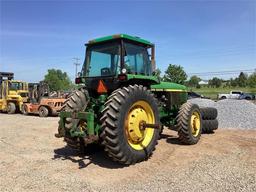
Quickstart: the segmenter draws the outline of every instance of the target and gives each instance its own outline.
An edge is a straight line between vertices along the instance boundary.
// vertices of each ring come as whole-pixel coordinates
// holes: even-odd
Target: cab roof
[[[94,40],[89,40],[87,44],[88,45],[104,42],[110,41],[116,39],[126,39],[137,42],[143,44],[147,46],[151,46],[154,44],[146,40],[135,36],[131,36],[126,34],[115,34],[117,35],[112,35],[99,38],[93,39]]]

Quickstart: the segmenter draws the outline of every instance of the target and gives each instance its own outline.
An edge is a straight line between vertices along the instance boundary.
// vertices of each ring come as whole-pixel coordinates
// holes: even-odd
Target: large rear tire
[[[10,114],[14,114],[16,111],[16,107],[15,103],[11,102],[9,102],[7,106],[7,113]]]
[[[132,86],[121,88],[113,92],[109,97],[102,112],[102,116],[101,120],[102,124],[102,128],[101,139],[103,140],[103,144],[108,155],[114,160],[122,164],[133,164],[147,159],[151,155],[155,148],[158,139],[160,130],[156,128],[140,128],[141,123],[160,125],[159,115],[157,101],[152,93],[145,87],[136,85]]]
[[[183,104],[180,109],[177,120],[177,124],[178,130],[179,139],[182,143],[190,145],[195,144],[199,141],[201,135],[202,127],[202,120],[200,110],[198,105],[190,103],[186,102],[188,103]]]

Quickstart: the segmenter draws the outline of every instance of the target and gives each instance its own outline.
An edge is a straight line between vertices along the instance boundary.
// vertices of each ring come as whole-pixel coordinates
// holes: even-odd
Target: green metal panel
[[[94,39],[89,41],[88,44],[92,44],[97,43],[108,41],[115,39],[127,39],[138,42],[144,44],[148,46],[152,46],[153,44],[150,42],[144,39],[142,39],[138,37],[132,36],[125,34],[119,34],[115,35],[112,35],[99,38]]]
[[[172,91],[176,92],[174,91],[181,92],[186,92],[187,90],[186,86],[174,83],[168,82],[161,82],[158,84],[151,85],[151,90],[154,91]]]
[[[94,113],[90,112],[81,112],[75,113],[63,111],[62,113],[61,111],[59,115],[60,119],[60,128],[64,130],[64,123],[66,118],[81,119],[85,120],[87,123],[87,131],[88,135],[94,135]],[[77,126],[73,124],[72,127],[69,132],[72,137],[83,137],[86,135],[83,130],[79,130]]]
[[[152,81],[157,84],[160,83],[160,82],[157,76],[151,76],[139,75],[131,74],[127,74],[127,80],[136,79],[147,80]]]

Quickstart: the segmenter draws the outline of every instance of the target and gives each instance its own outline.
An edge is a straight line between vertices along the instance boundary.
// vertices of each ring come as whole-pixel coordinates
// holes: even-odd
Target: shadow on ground
[[[109,158],[100,145],[94,144],[86,147],[84,153],[82,153],[67,146],[57,149],[54,150],[54,157],[51,159],[56,160],[54,159],[68,160],[74,163],[78,163],[79,169],[86,168],[88,165],[93,164],[97,165],[101,167],[112,169],[118,169],[123,168],[129,166],[127,165],[123,165],[116,162],[115,162]],[[161,140],[165,140],[167,143],[172,144],[179,145],[183,145],[176,136],[166,134],[162,134],[161,136]]]
[[[95,144],[96,145],[87,146],[84,152],[85,153],[82,153],[67,146],[57,149],[54,150],[54,157],[51,159],[56,160],[54,159],[69,160],[73,162],[73,163],[77,163],[79,167],[79,169],[86,168],[88,165],[93,164],[97,165],[101,167],[112,169],[119,169],[125,167],[126,167],[126,165],[122,165],[116,162],[115,162],[108,157],[107,156],[102,147]]]
[[[179,145],[183,145],[185,144],[181,143],[179,139],[178,138],[178,137],[172,135],[162,134],[161,137],[161,139],[164,139],[167,143],[172,144]]]
[[[184,144],[179,140],[180,139],[176,136],[171,135],[163,134],[161,135],[161,139],[167,140],[165,141],[168,143],[178,145],[186,145],[188,144]],[[202,135],[209,134],[207,135],[211,134],[214,134],[214,130],[213,132],[206,133],[202,133]]]

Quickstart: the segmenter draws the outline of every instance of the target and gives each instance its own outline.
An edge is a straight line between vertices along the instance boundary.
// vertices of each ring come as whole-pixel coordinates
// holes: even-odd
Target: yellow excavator
[[[28,101],[28,83],[23,81],[14,80],[14,74],[9,72],[0,72],[0,111],[6,112],[9,114],[13,114],[13,113],[21,111],[23,103],[29,102]]]

